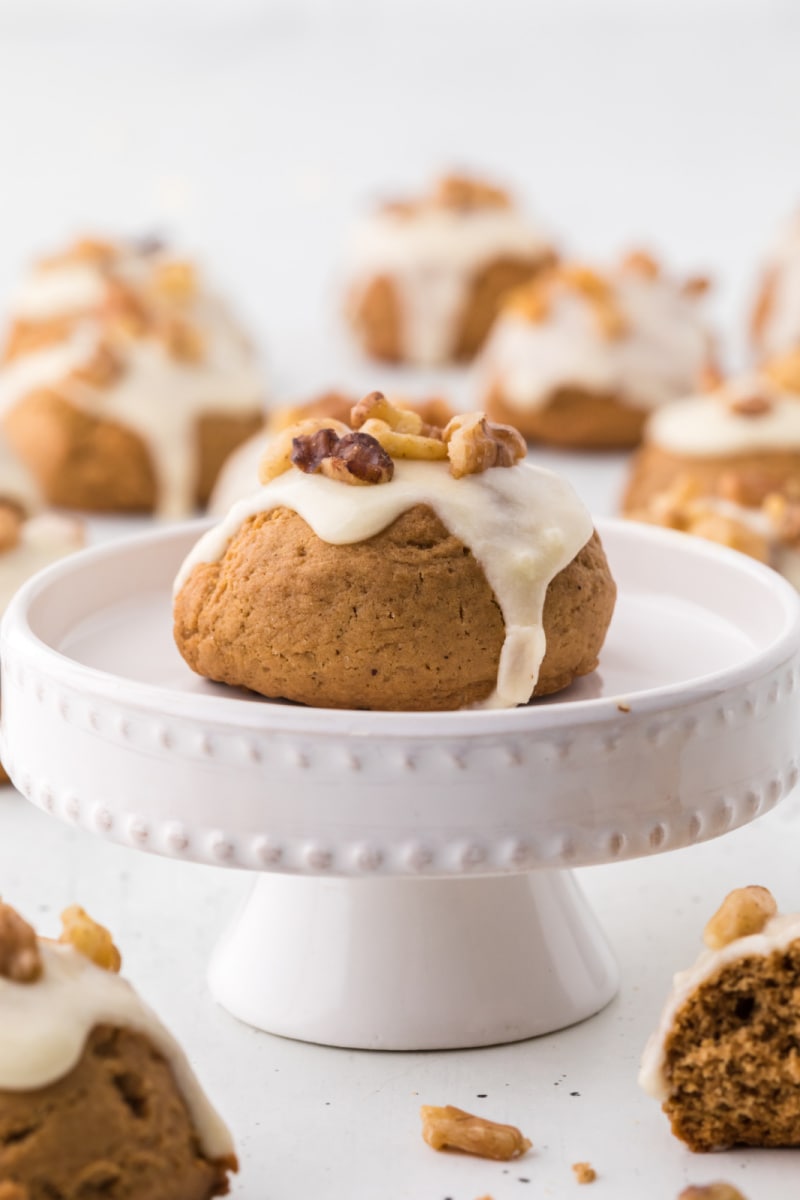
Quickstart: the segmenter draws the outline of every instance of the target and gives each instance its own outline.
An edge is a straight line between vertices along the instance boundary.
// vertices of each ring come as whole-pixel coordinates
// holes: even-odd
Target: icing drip
[[[82,547],[84,543],[82,526],[76,521],[54,514],[47,513],[29,519],[21,526],[19,542],[12,548],[0,553],[0,613],[2,613],[19,587],[37,572],[51,563]]]
[[[90,1032],[99,1025],[130,1029],[146,1036],[167,1062],[188,1108],[203,1149],[209,1159],[223,1158],[235,1152],[230,1134],[204,1094],[183,1051],[155,1015],[138,996],[129,983],[116,974],[100,969],[70,946],[39,942],[44,974],[35,984],[19,984],[0,977],[0,1090],[29,1091],[47,1086],[66,1076],[77,1065]]]
[[[613,297],[627,328],[620,337],[605,337],[585,299],[566,290],[554,296],[549,316],[536,322],[509,308],[497,320],[482,357],[481,368],[486,387],[499,386],[506,402],[524,412],[544,407],[557,389],[573,386],[600,393],[611,393],[622,403],[641,409],[652,409],[692,389],[709,356],[709,334],[697,311],[697,302],[664,278],[648,279],[629,272],[613,279]]]
[[[158,480],[158,513],[164,517],[182,516],[194,509],[198,461],[197,426],[202,415],[249,415],[260,411],[264,385],[253,353],[222,301],[202,291],[182,305],[179,313],[200,335],[203,353],[200,361],[187,361],[172,355],[162,341],[153,337],[132,338],[114,347],[123,368],[118,378],[101,386],[69,378],[72,371],[89,363],[102,341],[103,325],[91,314],[77,320],[70,335],[61,342],[15,358],[0,370],[0,415],[38,388],[50,388],[71,404],[95,416],[118,422],[134,431],[146,445]],[[18,295],[16,314],[32,321],[85,313],[88,299],[98,300],[86,280],[93,279],[102,299],[105,287],[103,274],[85,264],[39,267]],[[115,263],[114,276],[138,288],[158,259],[132,253]]]
[[[454,480],[446,464],[397,460],[392,482],[368,488],[354,487],[291,469],[234,506],[225,519],[202,537],[182,565],[175,584],[176,595],[196,565],[221,560],[232,537],[250,516],[282,506],[299,514],[322,541],[339,545],[367,540],[389,526],[401,514],[416,505],[429,505],[451,532],[470,549],[481,566],[502,611],[506,630],[495,691],[481,707],[508,707],[529,702],[546,649],[542,617],[546,590],[555,575],[568,565],[593,534],[592,518],[569,484],[550,471],[523,463]]]
[[[768,260],[766,270],[771,282],[771,291],[769,307],[759,337],[760,348],[767,357],[776,356],[794,348],[800,343],[800,215],[787,223],[778,242]]]
[[[669,452],[690,456],[722,457],[755,452],[800,449],[800,397],[778,392],[769,382],[757,378],[736,381],[709,395],[691,397],[671,403],[652,415],[647,425],[646,441]],[[756,416],[743,415],[732,410],[728,402],[755,394],[770,399],[770,410]]]
[[[379,212],[360,227],[349,250],[356,295],[365,289],[377,276],[390,276],[398,291],[402,321],[401,338],[405,357],[424,366],[445,362],[453,355],[460,321],[474,277],[492,261],[503,256],[536,261],[549,254],[549,243],[533,224],[511,208],[488,208],[458,213],[444,208],[423,208],[412,214],[399,214],[388,211]]]
[[[745,957],[756,956],[762,957],[787,948],[790,944],[800,938],[800,913],[772,917],[761,933],[736,940],[715,951],[707,950],[702,952],[693,966],[675,975],[671,991],[664,1008],[658,1028],[650,1038],[644,1051],[639,1076],[639,1084],[648,1093],[663,1102],[671,1093],[670,1083],[666,1073],[666,1043],[680,1009],[698,987],[728,965]]]

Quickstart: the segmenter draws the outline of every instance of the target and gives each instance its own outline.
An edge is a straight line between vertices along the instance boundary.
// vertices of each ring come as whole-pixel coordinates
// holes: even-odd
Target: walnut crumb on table
[[[707,1185],[692,1185],[683,1190],[677,1200],[745,1200],[743,1194],[732,1185],[724,1182],[717,1182]]]
[[[496,1123],[468,1113],[453,1106],[422,1106],[420,1110],[423,1139],[435,1150],[456,1150],[499,1161],[507,1161],[523,1156],[531,1147],[532,1143],[514,1126]]]
[[[587,1184],[595,1181],[597,1177],[596,1172],[592,1166],[587,1162],[577,1162],[572,1165],[572,1169],[579,1184]]]

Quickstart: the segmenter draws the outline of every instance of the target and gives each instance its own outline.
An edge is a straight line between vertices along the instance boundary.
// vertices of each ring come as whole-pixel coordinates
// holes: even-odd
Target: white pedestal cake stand
[[[610,521],[600,526],[620,593],[600,670],[549,702],[511,711],[420,714],[317,710],[267,701],[198,679],[184,666],[171,639],[170,586],[177,566],[201,530],[197,523],[86,551],[45,571],[20,592],[7,613],[2,634],[3,760],[24,796],[55,815],[140,850],[260,872],[256,889],[214,955],[210,976],[213,995],[238,1018],[273,1032],[336,1045],[406,1049],[478,1046],[542,1034],[589,1016],[607,1003],[617,988],[616,964],[569,868],[665,851],[719,835],[771,808],[796,785],[800,758],[800,601],[783,579],[741,556],[681,535]]]

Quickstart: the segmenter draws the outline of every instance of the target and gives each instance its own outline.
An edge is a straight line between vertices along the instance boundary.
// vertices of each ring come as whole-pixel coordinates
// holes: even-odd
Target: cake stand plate
[[[613,521],[599,525],[620,595],[599,670],[552,699],[517,710],[401,713],[320,710],[272,702],[199,679],[188,670],[172,644],[170,590],[175,570],[206,524],[174,527],[80,553],[49,568],[18,592],[2,628],[2,757],[17,787],[32,802],[61,818],[140,850],[260,872],[256,888],[214,955],[209,976],[214,996],[237,1017],[272,1032],[338,1045],[403,1049],[464,1047],[516,1040],[562,1027],[598,1011],[618,986],[614,960],[572,874],[572,867],[662,852],[722,834],[771,808],[797,784],[800,749],[800,600],[780,576],[737,554],[669,531]]]

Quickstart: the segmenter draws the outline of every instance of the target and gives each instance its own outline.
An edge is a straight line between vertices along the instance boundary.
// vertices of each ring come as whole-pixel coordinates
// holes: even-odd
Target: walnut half
[[[390,481],[394,473],[394,462],[375,438],[361,431],[349,432],[339,437],[333,429],[326,428],[309,435],[303,435],[293,438],[291,460],[300,470],[310,474],[318,472],[332,479],[355,485],[373,485]]]
[[[732,891],[706,925],[703,936],[706,946],[713,950],[719,949],[738,939],[761,932],[769,919],[777,914],[777,905],[770,891],[762,886],[752,885]]]
[[[42,964],[38,941],[34,929],[10,906],[0,901],[0,976],[15,983],[29,984],[39,979],[42,973]]]
[[[525,1154],[532,1144],[516,1127],[493,1122],[448,1105],[443,1107],[431,1106],[421,1106],[421,1111],[423,1139],[435,1150],[453,1149],[498,1161],[509,1161]]]
[[[509,467],[524,458],[527,450],[525,440],[517,430],[510,426],[491,424],[482,412],[455,416],[445,428],[443,436],[450,462],[450,472],[456,479],[471,474],[481,473],[493,467]]]

